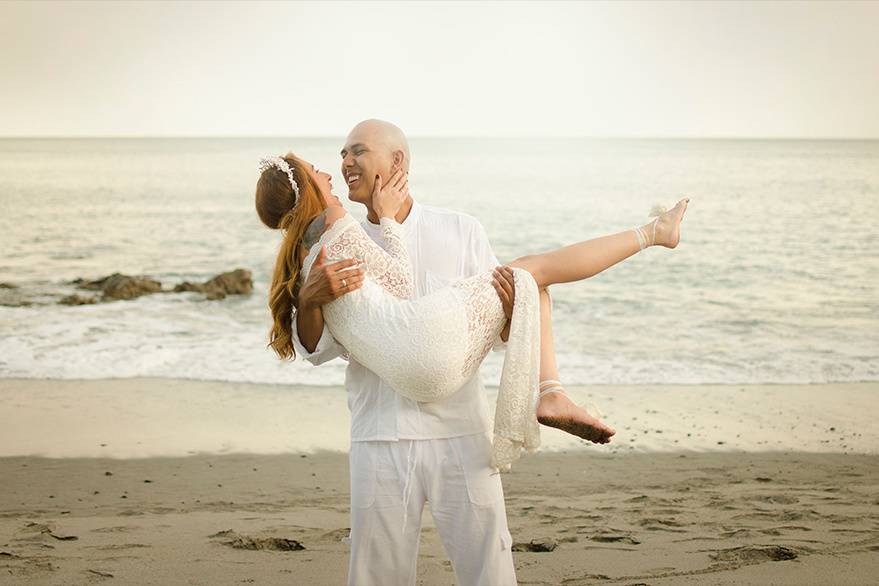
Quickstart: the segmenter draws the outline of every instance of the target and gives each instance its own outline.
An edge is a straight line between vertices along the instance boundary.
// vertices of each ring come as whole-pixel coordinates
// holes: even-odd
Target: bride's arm
[[[372,208],[379,217],[382,238],[385,244],[385,250],[394,260],[396,267],[395,274],[389,275],[390,281],[386,283],[397,291],[390,291],[386,285],[382,285],[385,289],[402,298],[410,298],[414,292],[414,287],[411,263],[409,257],[402,226],[395,218],[404,202],[409,199],[408,182],[408,174],[400,167],[389,179],[387,185],[383,185],[381,177],[377,175],[372,194]]]
[[[363,265],[367,275],[388,292],[399,298],[410,298],[414,290],[412,270],[402,226],[397,222],[395,217],[403,203],[409,196],[407,174],[399,168],[384,186],[380,176],[376,177],[372,197],[372,208],[379,217],[382,238],[385,244],[385,250],[376,244],[342,207],[329,208],[326,213],[327,230],[335,232],[327,246],[331,256],[338,258],[353,258]],[[333,227],[338,222],[342,222],[339,226]]]
[[[411,263],[406,245],[402,226],[394,218],[382,217],[380,221],[382,237],[385,243],[385,249],[381,252],[386,252],[391,260],[385,272],[381,286],[393,294],[401,298],[411,298],[414,288]]]
[[[404,239],[402,226],[392,218],[384,217],[380,218],[381,234],[388,249],[383,249],[368,236],[361,225],[349,215],[344,214],[327,229],[334,232],[326,244],[328,255],[333,258],[349,258],[355,260],[365,272],[366,276],[372,279],[388,292],[399,298],[410,298],[414,289],[410,260]]]

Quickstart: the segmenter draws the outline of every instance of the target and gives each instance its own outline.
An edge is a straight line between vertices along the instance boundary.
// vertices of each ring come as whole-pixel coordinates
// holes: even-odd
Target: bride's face
[[[313,165],[311,165],[311,170],[312,178],[318,187],[327,207],[344,207],[337,196],[332,193],[332,176]]]

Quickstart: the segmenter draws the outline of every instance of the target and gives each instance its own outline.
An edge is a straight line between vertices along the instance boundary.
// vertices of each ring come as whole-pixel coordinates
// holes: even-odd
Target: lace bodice
[[[303,281],[310,271],[321,246],[326,246],[328,261],[351,258],[364,268],[367,277],[376,282],[381,288],[398,298],[404,299],[412,297],[414,288],[408,252],[404,239],[402,226],[391,218],[380,218],[381,234],[387,249],[383,249],[369,237],[358,223],[350,214],[347,213],[330,225],[310,247],[310,251],[303,264]],[[306,232],[306,244],[313,239],[314,231],[311,226]],[[317,217],[316,222],[323,222],[324,215]]]

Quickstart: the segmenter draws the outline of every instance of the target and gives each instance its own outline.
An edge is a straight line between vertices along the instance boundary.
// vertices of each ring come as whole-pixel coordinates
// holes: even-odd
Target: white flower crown
[[[259,162],[258,169],[260,173],[261,173],[270,168],[277,168],[286,174],[289,180],[295,196],[294,208],[299,200],[299,187],[293,176],[292,169],[286,160],[279,156],[263,157]]]

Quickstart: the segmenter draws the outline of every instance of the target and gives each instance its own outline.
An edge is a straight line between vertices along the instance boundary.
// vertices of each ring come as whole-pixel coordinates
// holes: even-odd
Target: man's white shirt
[[[491,428],[488,404],[478,371],[461,389],[445,400],[427,403],[418,403],[399,394],[372,372],[352,358],[348,362],[345,385],[348,393],[348,404],[351,414],[351,441],[446,438],[484,432]],[[467,277],[492,269],[499,264],[492,251],[484,228],[475,218],[458,212],[425,206],[414,201],[410,213],[402,224],[414,273],[415,296],[420,297]],[[333,339],[326,324],[314,352],[309,352],[301,345],[294,318],[292,338],[297,355],[316,365],[346,354],[345,349]],[[380,232],[381,227],[365,220],[361,223],[369,236],[380,246],[385,247]]]

